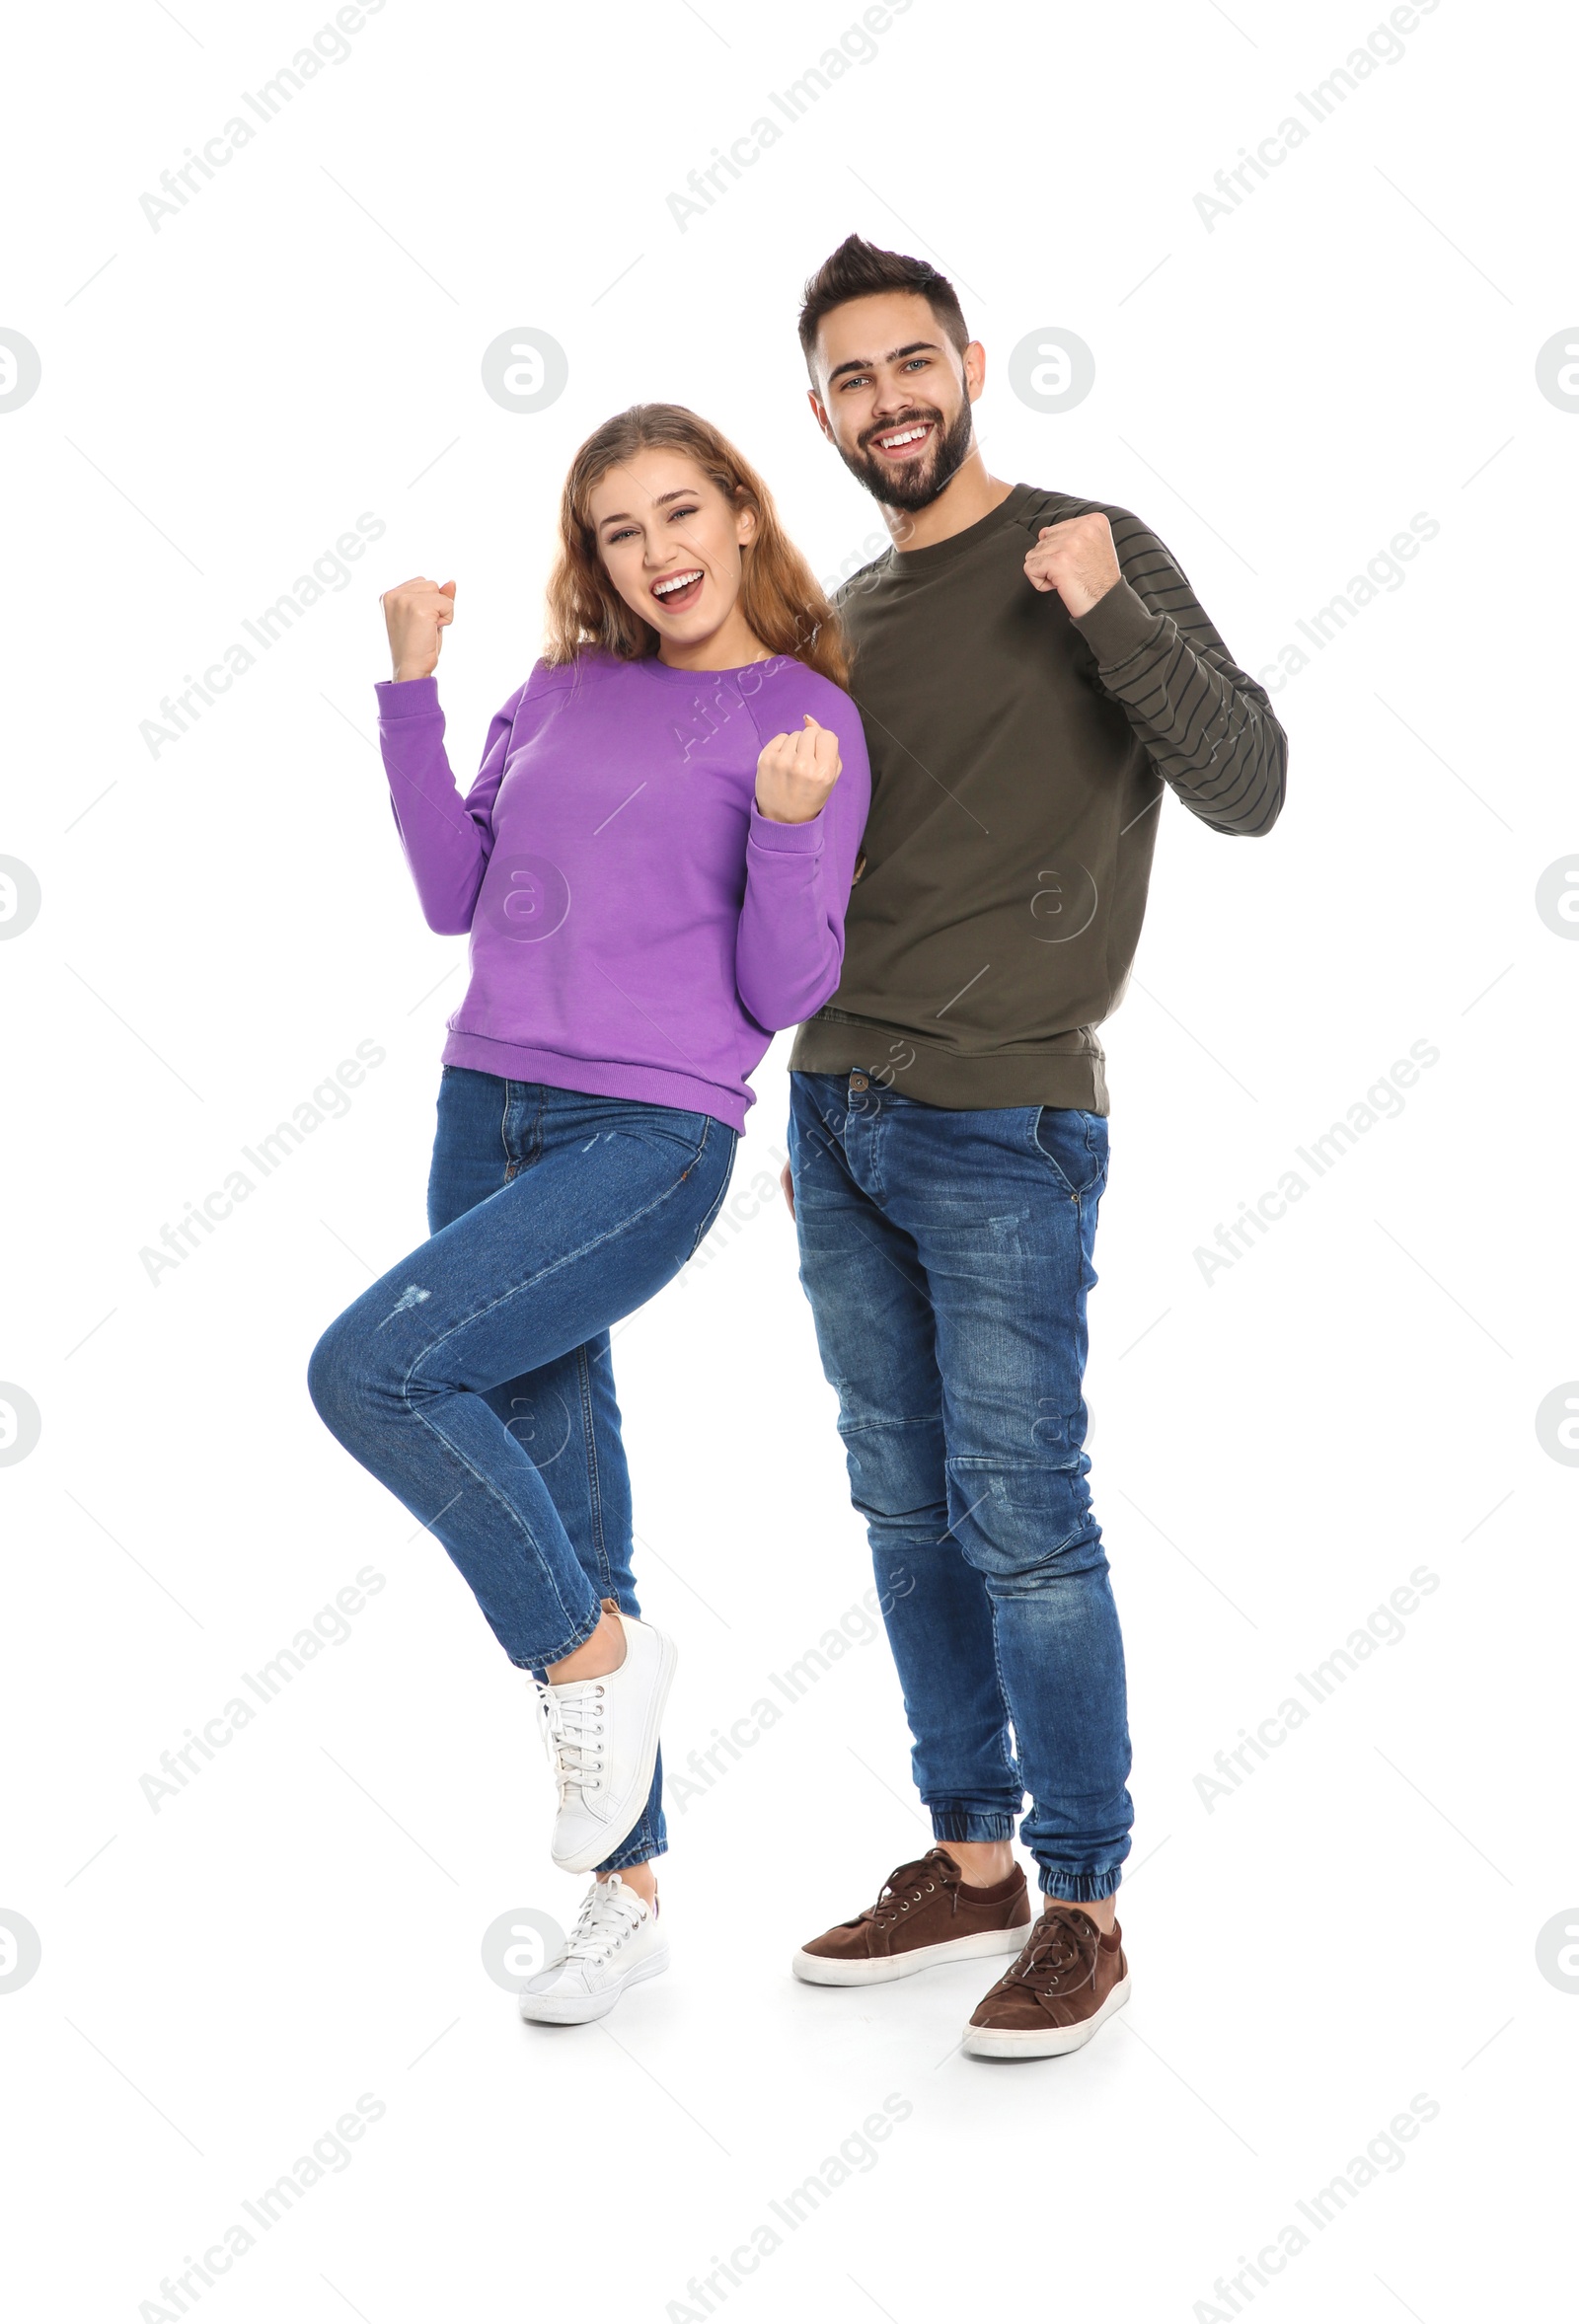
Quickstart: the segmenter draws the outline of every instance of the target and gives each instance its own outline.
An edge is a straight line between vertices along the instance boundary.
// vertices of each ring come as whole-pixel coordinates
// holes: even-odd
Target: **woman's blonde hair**
[[[641,403],[608,419],[585,440],[572,459],[561,501],[559,555],[549,582],[545,658],[552,664],[567,664],[588,650],[602,649],[629,661],[657,653],[659,633],[633,610],[617,590],[599,554],[589,503],[595,487],[611,470],[645,448],[665,448],[689,456],[736,508],[750,508],[757,518],[754,538],[742,548],[741,611],[752,632],[771,652],[791,655],[840,686],[848,680],[848,658],[836,614],[803,558],[783,530],[771,493],[760,476],[718,430],[683,406]]]

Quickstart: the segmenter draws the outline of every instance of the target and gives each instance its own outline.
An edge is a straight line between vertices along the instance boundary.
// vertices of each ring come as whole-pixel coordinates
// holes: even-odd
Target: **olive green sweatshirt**
[[[1163,791],[1170,788],[1197,817],[1226,834],[1257,837],[1270,829],[1282,805],[1287,740],[1265,693],[1235,663],[1167,549],[1128,510],[1020,485],[991,513],[950,539],[913,551],[890,550],[844,585],[837,599],[854,654],[851,690],[862,712],[872,772],[871,804],[847,920],[842,979],[830,1003],[799,1029],[790,1062],[793,1070],[867,1073],[895,1090],[949,1109],[1045,1104],[1107,1112],[1103,1053],[1096,1029],[1120,1003],[1140,935]],[[1098,508],[1109,518],[1123,577],[1083,617],[1072,619],[1058,594],[1034,590],[1022,567],[1039,528]]]

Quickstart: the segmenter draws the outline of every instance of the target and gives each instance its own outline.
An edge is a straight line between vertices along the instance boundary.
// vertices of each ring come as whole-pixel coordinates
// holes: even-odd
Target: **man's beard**
[[[913,423],[932,421],[935,431],[927,460],[897,470],[863,445],[853,452],[839,451],[848,469],[880,503],[912,513],[926,508],[939,496],[967,458],[972,447],[973,412],[967,397],[953,422],[945,428],[939,409],[916,406],[910,412],[869,431],[865,441]]]

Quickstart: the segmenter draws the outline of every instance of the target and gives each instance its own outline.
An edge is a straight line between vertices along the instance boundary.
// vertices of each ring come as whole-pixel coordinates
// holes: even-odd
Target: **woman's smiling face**
[[[631,456],[605,475],[591,492],[588,510],[600,555],[615,588],[628,606],[658,633],[662,658],[687,666],[726,666],[751,659],[756,646],[739,608],[743,548],[755,537],[755,510],[734,506],[716,484],[686,454],[651,446]],[[694,659],[714,646],[724,653],[723,661]]]

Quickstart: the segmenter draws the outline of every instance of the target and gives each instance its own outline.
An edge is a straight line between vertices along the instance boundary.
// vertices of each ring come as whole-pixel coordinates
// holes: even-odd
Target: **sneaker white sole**
[[[1102,2004],[1090,2018],[1074,2026],[1021,2031],[967,2026],[961,2045],[966,2055],[992,2059],[1023,2059],[1064,2055],[1083,2047],[1130,1996],[1131,1979],[1127,1974],[1112,1989]]]
[[[1020,1953],[1033,1923],[1029,1916],[1022,1922],[1002,1930],[990,1930],[894,1955],[866,1960],[840,1960],[819,1956],[800,1948],[791,1958],[791,1972],[800,1982],[831,1987],[857,1987],[894,1981],[954,1960]]]
[[[520,2015],[525,2022],[553,2024],[576,2024],[590,2022],[609,2014],[629,1987],[666,1972],[671,1963],[667,1946],[659,1952],[653,1952],[602,1990],[589,1993],[521,1993],[518,1997]]]
[[[650,1791],[657,1759],[662,1717],[678,1660],[676,1644],[666,1634],[657,1633],[659,1652],[657,1681],[649,1700],[640,1756],[628,1804],[630,1811],[623,1823],[616,1819],[605,1824],[570,1854],[551,1846],[552,1859],[558,1868],[570,1874],[591,1871],[622,1846],[642,1817]]]

